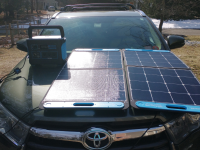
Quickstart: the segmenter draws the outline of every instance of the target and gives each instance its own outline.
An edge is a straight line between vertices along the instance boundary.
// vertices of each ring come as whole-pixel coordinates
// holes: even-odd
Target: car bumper
[[[40,129],[36,128],[32,128],[25,144],[25,146],[21,147],[17,147],[15,146],[8,140],[4,137],[0,136],[0,149],[5,150],[44,150],[48,149],[49,150],[53,149],[62,150],[85,150],[81,143],[81,139],[82,133],[80,132],[70,132],[64,131],[63,134],[59,131],[54,131],[52,130],[48,132],[48,130]],[[131,147],[130,143],[129,141],[133,141],[137,140],[139,136],[143,133],[144,133],[145,129],[133,129],[135,130],[124,131],[116,132],[118,131],[113,132],[113,136],[115,140],[115,142],[111,145],[114,145],[107,149],[110,150],[120,150],[118,149],[129,150]],[[200,138],[200,129],[198,130],[197,130],[191,134],[183,141],[179,144],[175,146],[175,150],[192,150],[196,148],[199,143],[198,141]],[[161,150],[163,147],[170,150],[174,150],[173,145],[169,144],[172,143],[166,138],[150,144],[143,144],[142,140],[139,145],[135,148],[137,149],[144,150],[149,150],[152,146],[157,150]],[[144,139],[149,140],[147,139],[153,136],[157,136],[159,134],[166,134],[163,126],[159,126],[161,127],[152,128],[145,134]],[[34,138],[38,138],[38,140],[44,140],[42,145],[41,143],[42,141],[39,143],[32,139]],[[122,143],[123,147],[120,148],[118,142]],[[68,146],[70,143],[70,147],[66,146],[63,146],[64,142]],[[58,144],[53,145],[52,146],[53,142]],[[78,137],[80,138],[74,138],[74,136]],[[133,146],[134,143],[135,142],[131,142]],[[125,140],[125,143],[122,142]]]

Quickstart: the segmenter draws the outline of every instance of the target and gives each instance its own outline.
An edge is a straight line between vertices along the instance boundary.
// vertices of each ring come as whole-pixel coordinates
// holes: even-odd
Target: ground
[[[25,58],[26,53],[17,49],[16,46],[11,47],[13,48],[9,48],[1,47],[0,50],[0,78],[9,73],[11,70],[12,69],[18,64],[18,61],[19,63],[24,56]]]
[[[162,32],[164,33],[162,34],[169,34],[184,35],[195,35],[193,36],[197,35],[195,36],[200,36],[200,29],[174,29],[168,28],[164,28]],[[200,26],[198,27],[200,28]]]

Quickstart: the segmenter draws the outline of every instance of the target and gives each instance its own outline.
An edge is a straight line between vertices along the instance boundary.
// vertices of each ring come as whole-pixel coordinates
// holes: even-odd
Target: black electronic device
[[[30,26],[28,30],[29,39],[27,39],[27,43],[29,55],[29,60],[31,65],[59,65],[64,63],[67,57],[66,48],[66,39],[64,36],[64,31],[62,26],[61,26],[55,25],[57,26]],[[38,36],[32,37],[32,30],[34,29],[59,29],[61,34],[62,35],[50,36]]]

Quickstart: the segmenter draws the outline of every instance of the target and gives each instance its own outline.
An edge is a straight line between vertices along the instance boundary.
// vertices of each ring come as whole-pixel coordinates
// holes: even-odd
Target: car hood
[[[29,59],[27,58],[26,62],[20,74],[11,77],[6,79],[0,88],[0,100],[3,105],[11,112],[17,117],[20,118],[33,109],[39,106],[40,103],[43,99],[45,95],[50,87],[52,83],[56,78],[60,71],[62,66],[57,67],[53,68],[46,67],[32,66],[29,63]],[[142,110],[129,108],[126,110],[96,110],[88,109],[77,110],[73,109],[67,110],[60,109],[50,111],[37,109],[31,114],[29,114],[26,118],[22,118],[24,122],[29,125],[33,125],[37,122],[80,122],[110,122],[133,121],[136,123],[144,122],[144,120],[151,120],[155,115],[156,111]],[[180,113],[166,112],[159,112],[157,116],[158,120],[163,123],[176,117],[180,115]],[[15,68],[23,66],[24,58]],[[19,76],[24,77],[17,80],[13,80],[11,79]]]

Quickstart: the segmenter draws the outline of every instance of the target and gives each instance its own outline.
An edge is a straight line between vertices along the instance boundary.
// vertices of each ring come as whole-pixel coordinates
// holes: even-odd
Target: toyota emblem
[[[92,150],[104,150],[108,148],[112,143],[112,140],[110,134],[105,130],[98,128],[92,128],[88,130],[84,135],[83,140],[83,144],[85,148]]]

